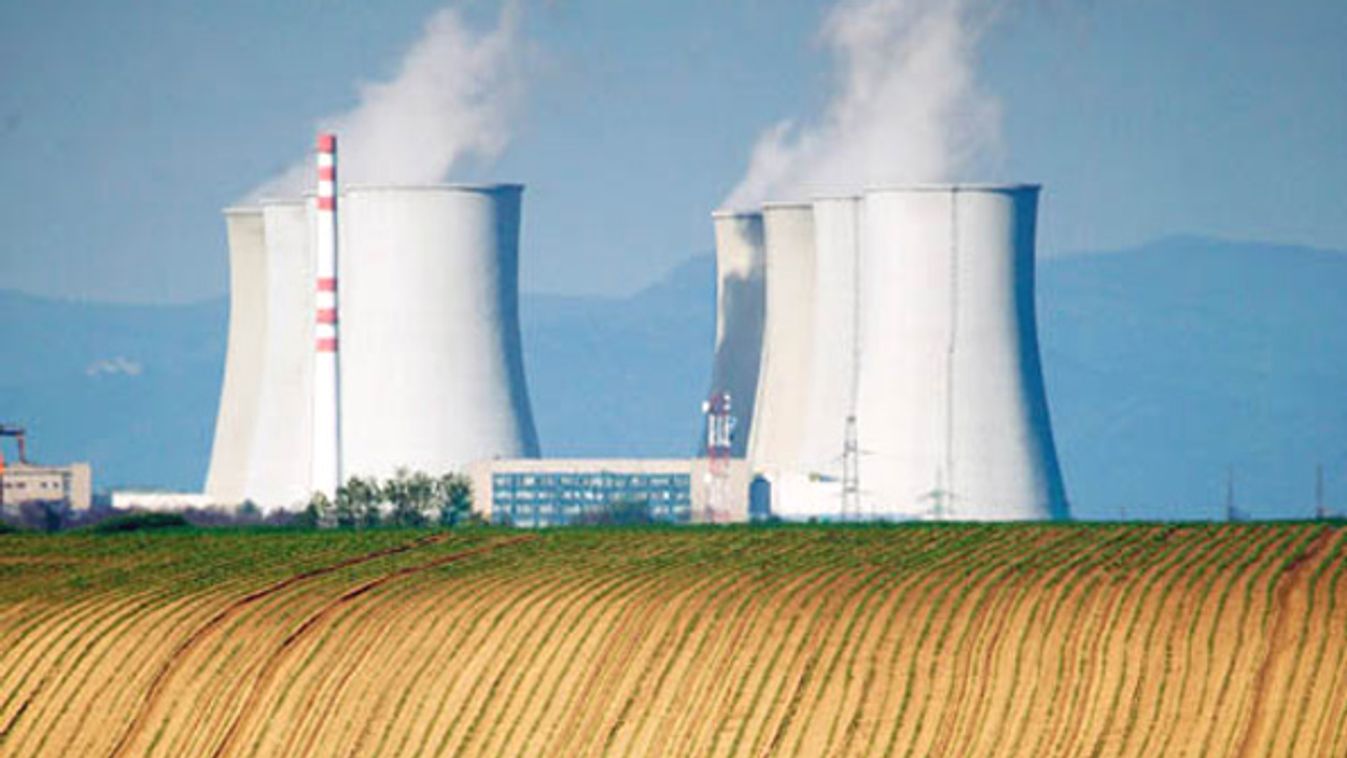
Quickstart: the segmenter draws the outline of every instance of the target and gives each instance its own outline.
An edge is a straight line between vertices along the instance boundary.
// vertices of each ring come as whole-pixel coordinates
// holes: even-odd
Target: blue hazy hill
[[[1330,505],[1347,511],[1347,268],[1347,254],[1296,247],[1175,236],[1135,249],[1049,259],[1040,263],[1040,328],[1051,410],[1073,510],[1080,517],[1217,518],[1223,512],[1227,469],[1233,467],[1238,507],[1254,516],[1302,516],[1312,508],[1314,465],[1324,464]],[[204,476],[222,367],[227,309],[223,300],[187,306],[123,306],[65,302],[0,291],[0,321],[7,358],[0,369],[0,420],[28,423],[34,455],[45,460],[91,459],[99,486],[152,485],[186,489],[199,487]],[[709,372],[714,317],[713,260],[700,255],[631,298],[525,295],[522,310],[529,387],[545,454],[553,456],[689,456],[700,431],[699,407]]]
[[[0,290],[0,421],[24,424],[29,432],[29,456],[38,462],[93,461],[96,488],[127,486],[200,487],[208,457],[223,363],[227,315],[225,300],[174,306],[135,306],[51,300]]]
[[[1166,516],[1219,517],[1224,511],[1227,471],[1233,470],[1236,506],[1254,516],[1306,516],[1314,509],[1314,465],[1323,463],[1331,505],[1347,511],[1347,283],[1347,254],[1296,247],[1215,241],[1196,237],[1172,237],[1133,250],[1060,258],[1040,266],[1040,330],[1055,430],[1074,511],[1083,516]]]

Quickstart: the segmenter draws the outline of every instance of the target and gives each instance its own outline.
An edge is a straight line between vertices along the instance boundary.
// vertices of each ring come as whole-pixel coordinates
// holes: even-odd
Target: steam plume
[[[507,1],[494,27],[480,32],[470,28],[456,8],[444,8],[430,18],[420,39],[407,51],[393,80],[360,85],[360,105],[346,113],[320,120],[319,128],[337,132],[341,140],[343,182],[431,183],[444,180],[452,168],[465,157],[488,161],[498,156],[511,140],[510,126],[521,99],[524,79],[520,39],[519,3]],[[252,197],[293,196],[308,188],[311,168],[305,160],[250,193]]]
[[[819,36],[835,60],[837,82],[833,96],[819,121],[802,127],[788,119],[766,130],[753,149],[747,172],[725,203],[731,207],[755,206],[765,200],[802,198],[814,193],[854,192],[867,185],[955,181],[1000,155],[1000,103],[977,83],[975,60],[979,43],[997,13],[998,0],[841,0],[825,19]]]

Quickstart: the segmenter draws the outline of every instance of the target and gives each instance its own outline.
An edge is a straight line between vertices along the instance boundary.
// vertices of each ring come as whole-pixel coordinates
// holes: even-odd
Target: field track
[[[979,525],[420,532],[191,531],[113,535],[0,535],[0,756],[466,755],[1345,756],[1347,739],[1347,530],[1334,523],[1231,525]]]

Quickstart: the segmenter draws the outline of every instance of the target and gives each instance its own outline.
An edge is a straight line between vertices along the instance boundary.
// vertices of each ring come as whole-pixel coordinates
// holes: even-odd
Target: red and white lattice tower
[[[731,411],[731,395],[726,392],[713,392],[701,408],[706,417],[706,433],[705,456],[708,461],[706,501],[706,511],[703,521],[714,524],[726,511],[729,471],[732,452],[735,419]]]
[[[341,467],[339,345],[337,246],[337,192],[336,135],[324,132],[317,139],[317,185],[314,239],[316,284],[315,295],[315,367],[313,383],[313,421],[312,490],[333,499],[342,479]]]

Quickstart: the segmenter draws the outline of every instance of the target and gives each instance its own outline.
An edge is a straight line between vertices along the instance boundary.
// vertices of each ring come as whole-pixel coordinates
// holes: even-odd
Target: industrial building
[[[230,254],[230,322],[224,379],[205,494],[210,503],[230,506],[250,500],[266,510],[298,507],[317,490],[330,495],[349,476],[389,478],[400,467],[437,474],[460,470],[478,458],[532,458],[540,453],[525,379],[518,316],[518,254],[522,188],[518,185],[340,186],[336,179],[336,137],[321,134],[317,150],[316,194],[310,197],[272,199],[224,211]]]
[[[638,506],[653,521],[673,524],[742,522],[748,520],[749,467],[743,459],[733,461],[724,472],[713,472],[708,459],[505,459],[477,461],[467,469],[472,482],[475,511],[492,522],[524,527],[542,527],[601,522],[623,506]],[[716,503],[713,494],[722,476],[726,481],[725,490],[736,495]]]
[[[751,487],[754,514],[792,519],[871,519],[1019,520],[1066,517],[1067,503],[1052,434],[1036,332],[1034,270],[1038,186],[957,184],[889,187],[713,214],[716,249],[716,328],[702,457],[685,460],[542,460],[528,393],[518,314],[521,185],[350,186],[337,181],[336,138],[321,134],[316,151],[315,194],[225,210],[230,253],[231,306],[227,360],[206,495],[215,504],[255,503],[267,510],[299,506],[315,491],[330,495],[350,476],[386,479],[402,468],[434,475],[470,470],[479,510],[492,519],[532,527],[600,519],[615,506],[642,502],[652,518],[673,523],[748,519]]]
[[[39,465],[19,462],[4,463],[0,460],[0,504],[6,508],[17,508],[28,503],[62,503],[75,510],[89,510],[92,500],[92,469],[89,463],[81,462],[58,466]]]
[[[88,510],[92,503],[92,469],[89,463],[81,462],[58,466],[34,464],[27,457],[27,433],[24,427],[11,424],[0,424],[0,439],[14,438],[18,454],[14,460],[8,460],[0,448],[0,509],[13,510],[27,504],[59,503],[76,510]]]
[[[875,189],[853,197],[819,198],[810,203],[765,204],[766,318],[754,423],[748,450],[749,465],[770,483],[771,513],[782,518],[989,520],[1065,518],[1068,506],[1054,445],[1037,341],[1034,296],[1035,228],[1039,187],[1031,185],[934,185]]]

